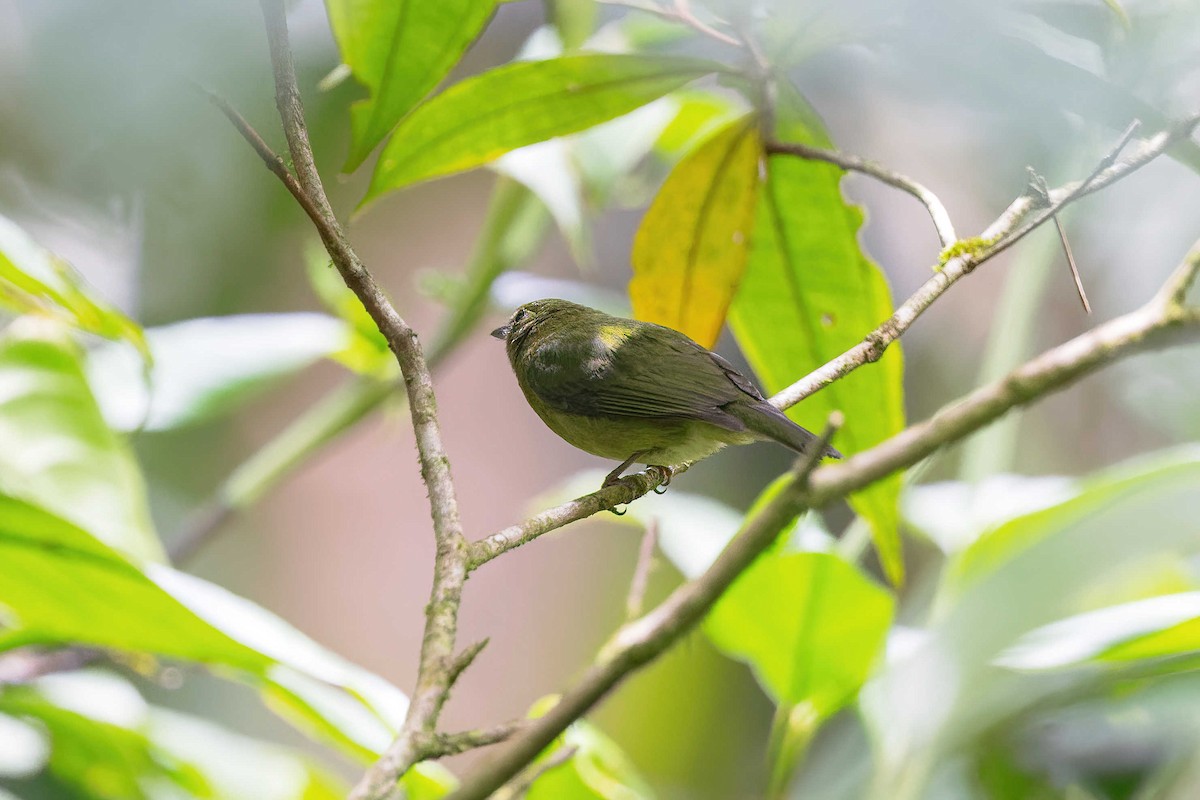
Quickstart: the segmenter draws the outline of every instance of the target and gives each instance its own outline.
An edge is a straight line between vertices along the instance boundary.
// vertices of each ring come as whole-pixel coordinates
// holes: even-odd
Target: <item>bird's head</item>
[[[491,335],[495,338],[504,340],[510,350],[520,347],[521,343],[535,330],[557,329],[578,324],[588,317],[600,313],[584,306],[564,300],[549,298],[529,302],[517,308],[506,324],[492,331]]]

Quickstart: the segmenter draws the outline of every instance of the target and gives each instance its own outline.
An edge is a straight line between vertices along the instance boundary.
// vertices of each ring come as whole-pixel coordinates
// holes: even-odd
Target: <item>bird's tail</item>
[[[725,410],[742,422],[752,431],[786,446],[801,454],[807,453],[820,437],[793,422],[780,411],[766,401],[752,405],[736,403],[726,406]],[[827,446],[822,456],[839,459],[843,457],[841,453],[831,446]]]

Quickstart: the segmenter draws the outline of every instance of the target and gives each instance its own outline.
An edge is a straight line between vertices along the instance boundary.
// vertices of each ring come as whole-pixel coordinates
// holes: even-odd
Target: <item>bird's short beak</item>
[[[505,325],[495,329],[491,332],[491,336],[498,339],[503,340],[507,339],[511,325]]]

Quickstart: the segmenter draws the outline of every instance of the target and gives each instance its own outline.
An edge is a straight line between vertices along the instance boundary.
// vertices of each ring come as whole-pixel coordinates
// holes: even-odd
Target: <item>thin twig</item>
[[[579,748],[575,745],[567,745],[558,749],[543,762],[532,764],[508,783],[493,794],[492,800],[517,800],[525,795],[535,782],[548,773],[566,764],[576,753]]]
[[[421,759],[430,759],[459,754],[471,750],[493,745],[508,739],[529,723],[527,719],[519,719],[486,728],[447,734],[433,734],[430,742],[424,749]]]
[[[1071,273],[1078,296],[1086,313],[1091,314],[1092,310],[1084,288],[1079,270],[1063,224],[1059,215],[1055,213],[1052,218]],[[1031,184],[1032,188],[1049,204],[1049,188],[1043,176],[1030,168]],[[1086,180],[1082,185],[1086,185]]]
[[[1082,181],[1068,184],[1050,191],[1051,205],[1035,213],[1035,200],[1028,192],[1015,199],[977,239],[977,245],[951,257],[889,317],[859,343],[775,395],[769,400],[780,409],[789,408],[858,368],[879,360],[890,345],[899,339],[923,313],[954,284],[1037,228],[1066,204],[1115,183],[1158,157],[1176,142],[1188,137],[1200,121],[1199,113],[1147,140],[1127,161],[1104,166]],[[566,525],[622,503],[633,502],[660,484],[661,477],[656,470],[647,470],[624,477],[621,483],[548,509],[471,544],[470,570],[475,570],[492,559]],[[672,471],[678,476],[688,465],[676,465]]]
[[[654,567],[655,555],[658,539],[658,519],[651,519],[647,525],[640,544],[638,556],[626,600],[625,611],[627,620],[634,619],[642,613],[644,601],[650,575]]]
[[[294,67],[283,0],[260,0],[267,33],[276,87],[276,102],[299,185],[304,189],[297,197],[307,197],[312,205],[301,204],[312,219],[331,258],[347,286],[356,294],[389,344],[401,368],[409,401],[423,479],[429,492],[436,547],[433,583],[422,643],[417,682],[402,729],[380,760],[368,770],[350,797],[357,798],[384,798],[395,794],[397,777],[418,759],[420,738],[431,735],[449,691],[450,667],[454,657],[458,610],[466,577],[467,543],[462,531],[453,483],[436,413],[437,406],[430,373],[415,332],[403,320],[354,251],[333,212],[315,164]]]
[[[915,180],[868,160],[855,156],[798,143],[769,141],[764,143],[764,151],[770,155],[786,155],[833,164],[845,170],[859,172],[912,195],[924,205],[935,227],[942,249],[952,246],[958,238],[948,212],[936,194]]]
[[[654,15],[668,21],[684,24],[702,34],[722,43],[741,48],[743,43],[736,38],[722,32],[703,22],[692,13],[688,4],[682,0],[675,0],[673,7],[669,8],[648,0],[597,0],[600,4],[622,7],[640,11]]]
[[[622,626],[601,650],[594,663],[547,714],[531,722],[509,745],[464,781],[448,800],[483,800],[521,770],[575,720],[581,717],[627,676],[660,654],[700,621],[725,590],[772,543],[779,532],[804,509],[823,506],[920,460],[939,448],[985,426],[1013,408],[1034,401],[1063,388],[1113,360],[1152,347],[1200,340],[1200,313],[1189,313],[1158,295],[1142,307],[1048,351],[994,383],[977,390],[929,419],[842,463],[820,467],[805,480],[805,471],[816,465],[816,458],[798,465],[794,480],[749,520],[703,575],[679,588],[649,614]],[[1166,284],[1174,293],[1181,283],[1191,282],[1200,268],[1199,242]]]

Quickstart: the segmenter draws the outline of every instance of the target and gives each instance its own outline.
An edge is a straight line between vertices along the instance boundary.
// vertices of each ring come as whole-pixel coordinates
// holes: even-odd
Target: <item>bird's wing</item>
[[[761,399],[758,389],[727,362],[674,331],[644,324],[632,323],[615,331],[610,326],[603,334],[590,338],[559,339],[540,347],[535,355],[540,369],[530,370],[529,385],[543,401],[558,409],[572,413],[620,417],[701,419],[734,431],[745,430],[745,424],[722,409],[724,405],[746,397]]]

